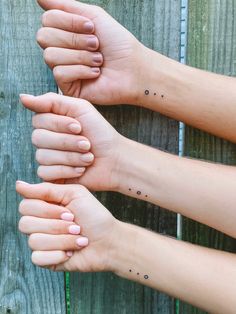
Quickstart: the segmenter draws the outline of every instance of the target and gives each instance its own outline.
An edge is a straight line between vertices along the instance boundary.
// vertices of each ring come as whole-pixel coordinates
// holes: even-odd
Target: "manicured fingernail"
[[[23,184],[28,185],[29,183],[23,181],[17,180],[16,183],[19,184]]]
[[[76,241],[77,245],[81,247],[84,247],[88,245],[88,238],[82,237],[80,239],[79,237]]]
[[[74,221],[74,215],[70,213],[62,213],[61,218],[62,220],[69,221]]]
[[[81,174],[85,172],[86,168],[84,167],[77,167],[79,168],[75,168],[75,171],[79,174]]]
[[[78,147],[81,149],[85,150],[89,150],[91,147],[91,146],[90,142],[86,141],[82,141],[78,142]]]
[[[68,257],[72,257],[73,255],[73,251],[67,251],[66,254]]]
[[[94,24],[91,22],[85,22],[83,26],[84,26],[84,31],[89,32],[89,33],[93,31],[94,29]]]
[[[73,123],[68,126],[68,127],[70,131],[76,134],[79,134],[81,132],[81,128],[80,124]]]
[[[96,74],[100,73],[100,68],[94,67],[96,68],[91,68],[92,72],[96,73]]]
[[[28,94],[19,94],[20,98],[23,97],[35,97],[35,96]]]
[[[76,225],[72,225],[70,226],[69,227],[69,233],[75,235],[76,235],[80,234],[81,229],[80,226]]]
[[[92,162],[94,159],[94,155],[92,153],[89,153],[81,155],[80,159],[85,162]]]
[[[97,40],[94,36],[94,38],[89,38],[87,41],[88,47],[91,48],[97,48]]]
[[[101,64],[103,60],[103,58],[101,54],[96,54],[93,56],[93,60],[96,64],[97,63]]]

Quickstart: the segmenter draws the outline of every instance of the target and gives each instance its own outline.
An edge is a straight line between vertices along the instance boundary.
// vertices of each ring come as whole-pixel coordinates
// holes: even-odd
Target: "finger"
[[[67,235],[68,234],[79,235],[81,230],[80,226],[77,225],[72,222],[66,221],[59,219],[49,219],[41,218],[30,216],[24,216],[20,219],[19,223],[18,228],[19,226],[19,231],[25,234],[29,234],[38,233],[47,234],[58,235],[63,234]]]
[[[53,9],[53,10],[46,11],[42,16],[42,25],[45,27],[50,27],[60,29],[71,32],[76,33],[85,33],[90,34],[94,32],[94,23],[89,19],[84,17],[77,14],[68,13],[60,10]]]
[[[38,149],[36,152],[36,159],[39,164],[45,166],[59,165],[63,165],[73,167],[85,167],[90,165],[94,160],[94,156],[92,153],[80,154],[82,153],[70,152],[60,151],[56,150]]]
[[[61,133],[67,133],[80,134],[82,129],[81,125],[78,121],[78,120],[65,116],[56,115],[51,113],[45,113],[43,114],[37,114],[33,116],[32,120],[32,124],[34,128],[39,129],[46,129],[54,132]]]
[[[85,170],[85,168],[77,168],[61,165],[63,166],[41,166],[38,168],[37,175],[42,179],[45,181],[51,182],[60,179],[65,179],[76,178],[80,177],[84,174]]]
[[[67,208],[53,204],[51,204],[41,200],[27,199],[23,199],[25,200],[22,200],[19,206],[19,211],[21,215],[26,216],[32,216],[41,218],[56,219],[61,219],[72,222],[74,220],[74,216]]]
[[[66,151],[81,152],[87,152],[91,149],[91,145],[88,139],[82,136],[78,135],[67,134],[61,133],[52,132],[47,130],[41,129],[35,129],[32,134],[32,142],[36,147],[41,148],[60,150]]]
[[[76,198],[81,197],[81,190],[84,195],[88,193],[89,195],[89,191],[84,187],[80,185],[64,185],[48,183],[33,184],[29,184],[25,182],[21,181],[16,181],[16,189],[19,194],[25,198],[30,199],[35,199],[53,203],[61,204],[66,207],[71,201],[71,200]]]
[[[97,67],[102,65],[103,61],[103,57],[101,53],[99,52],[91,52],[83,50],[76,50],[63,48],[53,47],[49,47],[44,50],[44,59],[46,63],[50,68],[54,68],[55,66],[62,65],[83,65],[93,67]]]
[[[29,238],[28,243],[30,248],[34,251],[48,251],[52,250],[69,251],[75,251],[87,246],[88,246],[88,239],[85,237],[74,235],[55,235],[39,233],[34,233],[29,236]]]
[[[54,67],[53,72],[55,79],[58,83],[69,83],[73,82],[77,80],[86,79],[94,79],[98,77],[100,75],[101,71],[99,67],[90,67],[82,65],[68,65],[66,66],[58,66]]]
[[[57,47],[81,50],[96,51],[99,47],[99,43],[98,38],[94,35],[90,35],[73,33],[58,29],[54,28],[46,27],[42,27],[44,28],[39,29],[36,36],[36,39],[39,45],[44,49],[48,47]]]
[[[92,18],[92,14],[94,10],[94,6],[72,0],[66,0],[68,1],[60,0],[49,0],[51,1],[45,0],[38,0],[39,5],[45,10],[56,9],[77,14],[82,14],[89,17],[90,15]]]
[[[69,258],[71,257],[67,256],[66,252],[62,251],[33,251],[31,259],[32,259],[32,263],[40,267],[52,266],[61,264],[69,260]]]
[[[86,100],[69,97],[67,96],[59,95],[55,93],[49,93],[39,96],[35,96],[23,94],[19,95],[23,105],[30,110],[39,113],[49,113],[49,112],[65,116],[69,116],[76,119],[92,110],[96,111],[97,114],[99,114],[93,106],[88,102]]]

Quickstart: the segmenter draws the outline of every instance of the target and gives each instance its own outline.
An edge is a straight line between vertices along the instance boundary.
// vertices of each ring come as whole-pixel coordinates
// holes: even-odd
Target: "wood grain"
[[[40,94],[49,91],[56,91],[56,87],[49,71],[43,62],[40,50],[35,43],[35,34],[40,22],[40,11],[35,1],[29,0],[1,0],[0,5],[0,132],[1,136],[0,143],[0,313],[29,314],[56,314],[65,313],[64,279],[62,274],[57,274],[37,268],[32,265],[30,257],[31,253],[27,246],[27,239],[18,232],[17,227],[19,217],[17,208],[20,200],[15,191],[15,181],[19,179],[31,182],[36,182],[36,166],[31,141],[31,114],[24,109],[19,102],[19,93],[27,93]]]
[[[189,5],[189,20],[188,43],[188,64],[196,67],[231,76],[236,76],[235,62],[236,58],[236,1],[230,1],[210,0],[205,1],[201,0],[198,1],[190,0]],[[185,152],[187,156],[201,159],[205,159],[226,164],[236,165],[236,145],[227,142],[195,129],[187,127],[186,132],[186,141]],[[184,238],[185,240],[205,246],[233,252],[236,252],[236,240],[228,237],[212,229],[192,221],[188,219],[184,219]],[[196,314],[205,313],[205,312],[183,303],[180,304],[180,313]]]
[[[70,283],[71,307],[71,314],[108,314],[112,313],[119,314],[128,314],[175,313],[175,303],[173,299],[165,295],[131,282],[119,278],[111,274],[72,274]],[[92,2],[102,6],[141,40],[144,44],[173,58],[179,59],[180,25],[180,1],[152,0],[147,1],[141,0],[97,0]],[[117,130],[127,137],[149,145],[167,150],[174,153],[178,153],[178,123],[153,112],[127,106],[120,106],[109,108],[98,108]],[[98,195],[103,204],[118,218],[124,221],[128,221],[153,230],[175,236],[176,232],[176,215],[149,204],[114,193],[103,193]]]

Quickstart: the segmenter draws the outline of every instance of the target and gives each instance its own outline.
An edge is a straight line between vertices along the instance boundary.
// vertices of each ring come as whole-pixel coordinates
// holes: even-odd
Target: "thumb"
[[[76,119],[80,117],[80,115],[87,113],[89,109],[90,110],[92,105],[87,101],[82,99],[78,99],[61,95],[54,93],[47,93],[47,94],[36,96],[24,94],[20,94],[20,99],[23,105],[28,109],[34,112],[39,113],[52,113],[65,116],[71,117]]]
[[[72,0],[38,0],[38,4],[45,10],[49,10],[56,9],[64,11],[70,13],[72,13],[87,16],[85,17],[91,18],[95,16],[95,14],[94,10],[95,6],[87,4]]]

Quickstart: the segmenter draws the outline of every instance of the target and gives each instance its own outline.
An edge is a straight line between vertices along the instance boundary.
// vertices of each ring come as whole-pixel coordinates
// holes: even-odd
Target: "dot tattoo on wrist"
[[[148,278],[150,277],[146,274],[142,277],[146,280],[150,279]],[[140,273],[138,272],[135,274],[138,276],[140,276]],[[130,274],[132,271],[132,269],[129,269]]]

